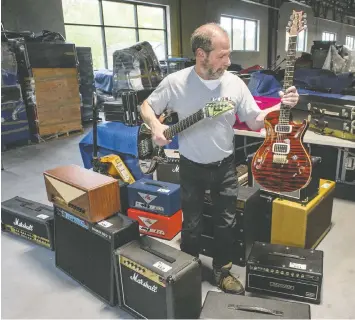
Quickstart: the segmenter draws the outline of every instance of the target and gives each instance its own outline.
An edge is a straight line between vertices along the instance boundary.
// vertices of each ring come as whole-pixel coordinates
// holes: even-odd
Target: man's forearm
[[[264,120],[267,114],[271,112],[280,110],[280,103],[272,107],[261,111],[257,117],[253,120],[252,121],[248,121],[247,124],[251,130],[259,130],[264,127]]]
[[[153,110],[147,101],[148,100],[145,100],[142,105],[141,108],[141,113],[140,111],[143,120],[151,129],[158,124],[160,124],[160,123],[155,114]]]

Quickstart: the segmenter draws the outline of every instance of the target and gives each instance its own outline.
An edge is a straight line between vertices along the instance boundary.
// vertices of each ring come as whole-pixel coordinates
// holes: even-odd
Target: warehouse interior
[[[221,318],[281,318],[326,319],[355,318],[355,256],[353,251],[355,212],[355,0],[100,0],[1,0],[2,47],[1,236],[1,317],[7,319]],[[181,232],[185,218],[181,203],[179,169],[184,165],[179,153],[180,132],[189,127],[176,110],[166,110],[156,118],[176,132],[169,144],[159,151],[157,168],[147,172],[152,155],[141,155],[146,137],[142,132],[143,122],[142,105],[166,78],[174,79],[199,63],[191,48],[191,36],[198,27],[207,23],[217,23],[227,32],[230,43],[229,70],[248,91],[261,111],[280,104],[280,92],[288,88],[287,83],[296,87],[299,101],[291,110],[292,118],[285,123],[276,118],[273,137],[266,121],[264,129],[253,130],[235,114],[233,146],[235,176],[239,185],[233,222],[233,265],[231,271],[245,289],[242,295],[225,292],[212,281],[213,229],[210,224],[216,212],[207,185],[201,215],[202,236],[199,260],[181,250]],[[262,147],[276,137],[279,144],[288,144],[288,160],[280,165],[273,156],[258,159],[262,152],[281,154]],[[304,153],[306,160],[291,178],[292,184],[302,175],[309,179],[302,187],[292,190],[285,187],[291,164]],[[299,137],[302,123],[307,123],[304,134]],[[210,103],[225,108],[229,103]],[[269,186],[275,179],[278,191]],[[272,169],[262,166],[270,160]]]

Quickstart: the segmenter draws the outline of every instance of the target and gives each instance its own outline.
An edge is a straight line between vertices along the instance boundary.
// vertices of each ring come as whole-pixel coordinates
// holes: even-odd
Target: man
[[[142,117],[152,130],[154,141],[161,146],[169,143],[163,133],[167,126],[161,124],[155,116],[160,114],[167,108],[177,112],[180,120],[186,117],[200,109],[213,98],[220,97],[233,97],[236,101],[235,109],[212,119],[205,119],[192,126],[179,134],[180,168],[180,175],[182,210],[184,218],[181,236],[181,250],[195,256],[199,255],[200,247],[201,221],[205,190],[210,190],[212,199],[216,209],[214,216],[214,245],[213,272],[215,283],[223,292],[238,294],[244,293],[244,289],[239,280],[229,272],[232,266],[233,244],[233,237],[232,228],[235,224],[236,210],[236,198],[238,190],[234,157],[234,134],[233,127],[236,112],[241,122],[246,122],[251,129],[257,130],[264,126],[264,119],[266,112],[260,111],[248,88],[240,78],[226,71],[230,63],[230,44],[227,32],[216,24],[210,23],[200,27],[193,32],[191,39],[192,50],[196,58],[196,65],[169,75],[162,81],[158,87],[143,104],[141,110]],[[295,88],[291,87],[285,93],[280,93],[283,103],[292,107],[298,102],[298,95]],[[279,110],[280,104],[267,111]]]

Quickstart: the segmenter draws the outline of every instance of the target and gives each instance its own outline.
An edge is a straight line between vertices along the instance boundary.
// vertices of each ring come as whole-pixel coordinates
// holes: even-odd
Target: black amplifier
[[[319,304],[321,299],[321,293],[323,274],[323,251],[271,244],[267,244],[262,242],[255,242],[247,262],[246,275],[246,291],[266,294],[284,298],[297,300]]]
[[[156,168],[157,176],[157,180],[160,181],[168,182],[178,184],[180,184],[179,171],[180,155],[178,150],[170,149],[166,149],[164,150],[166,157],[166,161],[158,165],[157,170]]]
[[[54,225],[53,208],[33,201],[22,198],[18,196],[2,202],[1,207],[1,218],[2,230],[7,231],[27,239],[50,249],[54,251]]]
[[[269,210],[268,206],[260,207],[260,193],[259,189],[249,187],[239,186],[237,200],[235,225],[233,226],[234,232],[234,249],[233,264],[244,266],[246,265],[246,259],[247,259],[254,241],[259,240],[260,232],[260,226],[265,226],[267,229],[267,224],[265,222],[269,214]],[[202,220],[201,253],[207,256],[213,257],[213,243],[214,231],[213,224],[214,206],[210,194],[206,193],[205,196],[204,210]]]
[[[310,305],[302,303],[298,303],[278,300],[229,294],[223,293],[222,292],[208,291],[200,315],[200,319],[311,319],[310,309]]]
[[[111,306],[117,305],[117,289],[116,285],[114,267],[112,255],[114,250],[128,242],[140,238],[138,222],[133,220],[126,216],[118,214],[97,223],[90,223],[75,216],[58,207],[55,206],[55,238],[56,242],[55,249],[55,263],[57,267]]]
[[[140,318],[157,319],[197,319],[200,313],[202,301],[202,293],[201,270],[200,260],[192,256],[154,239],[147,236],[142,236],[139,240],[131,242],[115,251],[115,266],[119,299],[119,306],[133,315]]]

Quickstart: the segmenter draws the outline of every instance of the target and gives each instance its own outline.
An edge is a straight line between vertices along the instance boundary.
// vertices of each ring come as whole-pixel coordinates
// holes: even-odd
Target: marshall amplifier
[[[255,242],[248,259],[246,271],[246,291],[276,296],[289,299],[292,299],[319,304],[321,299],[321,293],[323,274],[323,251],[317,250],[297,248],[280,245],[268,244],[261,242]]]
[[[222,292],[208,291],[200,315],[200,319],[311,319],[310,310],[310,305],[302,303],[289,302],[255,297],[227,294]]]
[[[202,301],[202,281],[200,260],[192,256],[154,239],[147,236],[142,236],[139,240],[131,242],[121,247],[115,251],[114,255],[117,284],[119,297],[119,306],[135,316],[140,318],[155,319],[197,319],[200,313]]]
[[[56,242],[55,249],[55,261],[56,267],[60,269],[105,302],[112,306],[117,305],[117,290],[115,282],[115,275],[112,255],[114,250],[131,241],[139,238],[139,231],[137,222],[121,214],[118,214],[97,223],[90,223],[73,215],[69,212],[55,206],[55,238]]]
[[[53,208],[49,206],[19,197],[16,197],[2,202],[1,207],[1,218],[2,230],[10,232],[48,248],[54,251],[54,225]]]
[[[165,163],[159,164],[156,170],[157,174],[157,180],[162,181],[178,184],[180,184],[179,171],[180,156],[178,150],[170,149],[165,149],[164,151],[167,158]]]
[[[176,184],[158,181],[154,181],[149,179],[143,178],[133,183],[128,186],[128,199],[130,208],[135,208],[163,215],[170,216],[174,214],[181,209],[180,194],[180,186]]]

